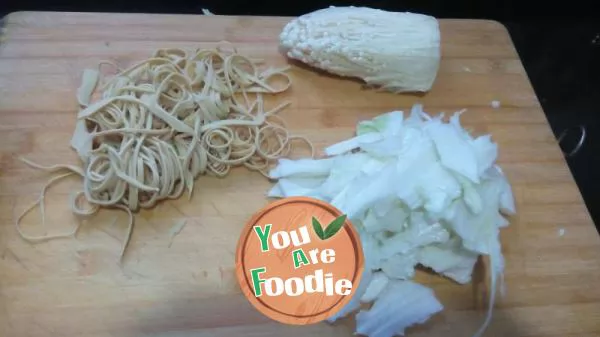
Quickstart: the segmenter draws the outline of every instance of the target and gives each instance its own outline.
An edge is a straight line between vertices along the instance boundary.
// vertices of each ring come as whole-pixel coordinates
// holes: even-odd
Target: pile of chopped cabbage
[[[460,125],[461,110],[445,121],[443,114],[433,118],[423,111],[422,104],[412,106],[410,115],[405,117],[403,111],[393,111],[359,123],[354,137],[326,148],[327,157],[322,159],[281,159],[269,175],[278,182],[267,194],[272,197],[308,196],[329,202],[348,216],[360,234],[366,261],[364,275],[350,303],[328,321],[332,322],[351,313],[356,313],[356,333],[373,337],[388,337],[404,334],[406,327],[423,323],[444,308],[431,290],[412,281],[417,266],[421,265],[461,284],[469,284],[475,263],[480,255],[489,256],[489,270],[491,285],[488,313],[485,321],[475,336],[480,336],[488,326],[492,315],[498,280],[502,280],[504,265],[498,231],[509,224],[504,215],[515,214],[515,205],[511,188],[501,169],[495,164],[498,148],[489,135],[474,137]],[[368,311],[360,308],[369,303],[373,303]]]

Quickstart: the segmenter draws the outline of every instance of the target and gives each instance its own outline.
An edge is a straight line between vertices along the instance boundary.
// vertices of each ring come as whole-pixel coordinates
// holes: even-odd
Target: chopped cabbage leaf
[[[365,273],[350,302],[329,320],[331,322],[358,310],[362,303],[374,303],[370,310],[363,310],[356,314],[356,332],[367,336],[388,337],[403,333],[406,328],[424,321],[442,309],[430,290],[410,281],[415,276],[415,267],[420,264],[460,284],[471,282],[473,270],[480,255],[489,255],[490,299],[486,319],[474,336],[479,337],[490,323],[498,285],[504,293],[503,277],[504,263],[500,240],[500,230],[509,225],[508,217],[516,212],[512,188],[502,170],[496,163],[498,148],[489,134],[474,137],[461,126],[460,117],[464,110],[454,113],[446,123],[443,114],[433,117],[424,112],[421,104],[415,104],[405,119],[403,111],[393,111],[358,123],[355,137],[330,146],[325,159],[280,160],[269,176],[279,181],[268,194],[275,197],[310,196],[330,203],[345,213],[358,231],[365,256]]]
[[[368,310],[361,310],[356,316],[356,333],[371,337],[391,337],[397,335],[403,336],[407,328],[417,324],[423,324],[433,315],[443,310],[443,305],[436,299],[432,290],[416,283],[409,281],[390,281],[386,286],[379,294],[375,300],[373,306]]]
[[[475,183],[479,183],[477,159],[474,150],[473,145],[461,136],[458,130],[449,124],[445,124],[438,120],[432,120],[426,128],[428,135],[434,142],[440,158],[442,165],[466,177]]]
[[[491,141],[491,135],[485,135],[477,138],[472,142],[473,148],[475,152],[476,157],[478,166],[478,175],[480,176],[493,165],[497,157],[498,153],[497,145]]]
[[[473,269],[478,259],[479,255],[462,247],[460,240],[456,237],[444,243],[441,243],[425,246],[419,249],[417,260],[421,265],[431,268],[436,272],[446,276],[461,284],[466,284],[470,282]]]
[[[371,120],[367,120],[359,122],[357,126],[357,135],[361,135],[369,133],[383,133],[392,135],[397,133],[402,126],[403,116],[403,111],[393,111],[391,112],[385,113],[375,117]]]
[[[396,254],[406,254],[419,247],[442,242],[449,240],[449,233],[441,224],[437,223],[430,225],[423,223],[412,223],[416,221],[410,221],[411,225],[405,230],[390,237],[386,240],[382,242],[381,253],[381,258],[388,258]]]
[[[376,166],[378,161],[363,153],[358,153],[356,154],[349,154],[337,157],[335,162],[340,164],[338,165],[334,165],[330,170],[328,175],[321,186],[318,187],[320,194],[329,198],[333,198],[341,193],[341,191],[361,175],[368,174],[364,172],[366,166]]]
[[[325,153],[329,156],[337,155],[352,151],[362,145],[379,141],[383,138],[382,135],[374,133],[367,133],[355,137],[338,143],[330,146],[325,149]]]
[[[370,283],[373,276],[373,273],[370,268],[365,268],[360,281],[358,287],[355,291],[350,301],[337,312],[326,320],[331,324],[339,319],[344,317],[360,308],[361,303],[360,299],[366,291]]]
[[[404,230],[407,226],[406,221],[409,215],[409,210],[405,207],[401,205],[394,206],[390,204],[390,210],[386,213],[378,216],[377,213],[376,206],[368,210],[364,216],[363,223],[365,230],[369,233],[374,233],[383,231],[396,232]],[[385,204],[385,202],[382,202],[377,205]],[[387,200],[393,200],[391,197]]]
[[[286,178],[280,179],[276,185],[272,188],[268,195],[270,197],[278,197],[301,196],[309,196],[316,197],[319,195],[315,189],[317,186],[322,184],[324,180],[322,177],[293,177],[291,178]]]
[[[454,175],[457,180],[458,180],[462,187],[463,193],[463,198],[466,205],[472,213],[477,214],[481,212],[482,208],[482,202],[481,197],[476,189],[474,184],[463,176],[459,174]]]
[[[464,247],[478,253],[489,255],[491,252],[491,242],[497,238],[499,233],[498,220],[498,208],[501,189],[501,182],[497,180],[489,180],[476,187],[482,198],[483,204],[482,211],[477,214],[471,213],[463,200],[455,200],[446,212],[446,218],[451,228],[462,238]]]
[[[424,208],[431,213],[438,214],[442,213],[450,204],[454,199],[460,196],[461,192],[461,186],[453,175],[442,167],[441,163],[435,162],[427,167],[423,168],[419,181],[420,181],[420,187],[419,192],[424,203]]]
[[[380,267],[382,271],[387,276],[392,279],[408,280],[413,278],[415,274],[415,267],[417,264],[417,254],[414,250],[404,254],[395,254],[387,258],[382,258],[381,262],[375,265]]]
[[[294,160],[283,158],[278,159],[278,166],[269,173],[269,176],[274,179],[278,179],[293,176],[327,176],[329,173],[335,161],[335,158],[315,159],[300,159]]]
[[[390,280],[385,273],[381,272],[374,272],[371,279],[369,284],[365,292],[362,296],[360,300],[364,303],[369,303],[375,300],[379,295],[383,291]]]

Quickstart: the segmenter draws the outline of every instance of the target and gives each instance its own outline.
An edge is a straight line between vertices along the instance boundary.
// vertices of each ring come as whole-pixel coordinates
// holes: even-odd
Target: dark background
[[[477,1],[473,0],[403,1],[243,1],[183,1],[179,0],[157,1],[126,0],[34,1],[0,0],[0,17],[13,11],[32,10],[156,13],[201,13],[204,7],[216,14],[229,15],[261,15],[296,16],[331,5],[349,5],[375,7],[386,10],[419,12],[441,18],[469,18],[497,20],[505,24],[509,31],[552,128],[557,138],[564,130],[583,125],[587,133],[584,146],[573,156],[566,159],[596,225],[600,228],[600,182],[595,178],[600,172],[600,109],[597,102],[600,95],[600,10],[595,8],[593,1],[527,1],[501,0]],[[563,145],[566,152],[572,147],[573,140],[566,137]]]

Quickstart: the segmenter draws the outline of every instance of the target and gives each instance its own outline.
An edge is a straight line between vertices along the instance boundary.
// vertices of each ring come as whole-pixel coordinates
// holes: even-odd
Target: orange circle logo
[[[328,203],[308,197],[292,197],[279,200],[268,205],[252,217],[244,229],[238,243],[236,257],[236,273],[242,291],[255,308],[265,315],[277,321],[288,324],[303,325],[316,323],[331,317],[349,302],[359,284],[364,266],[364,258],[359,236],[345,215]]]

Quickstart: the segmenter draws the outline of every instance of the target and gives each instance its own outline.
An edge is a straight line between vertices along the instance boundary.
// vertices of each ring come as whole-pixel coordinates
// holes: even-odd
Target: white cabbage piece
[[[353,138],[345,140],[327,147],[324,151],[326,155],[331,156],[342,154],[349,152],[366,144],[374,143],[383,139],[383,135],[376,133],[367,133],[365,134],[359,135]]]
[[[407,229],[390,237],[384,241],[382,241],[381,248],[381,258],[386,259],[397,254],[406,254],[419,247],[429,245],[435,243],[440,243],[449,240],[450,234],[440,223],[428,224],[424,221],[417,221],[411,220]]]
[[[476,185],[467,179],[463,176],[455,172],[454,176],[461,185],[463,193],[463,199],[466,205],[472,213],[480,213],[482,209],[482,202],[481,197],[475,187]]]
[[[361,301],[360,300],[368,288],[372,278],[373,274],[370,267],[366,267],[363,272],[361,279],[358,286],[353,294],[351,300],[337,312],[326,320],[330,323],[332,323],[338,320],[359,309],[361,305]]]
[[[345,200],[346,202],[338,206],[347,214],[348,217],[352,217],[363,212],[378,202],[391,196],[393,192],[393,187],[390,181],[393,181],[395,170],[393,166],[387,166],[379,172],[370,176],[364,177],[364,184],[356,184],[352,186],[353,191],[348,191],[348,196]]]
[[[455,177],[438,162],[435,162],[423,169],[419,180],[420,184],[419,192],[424,203],[424,208],[428,211],[435,214],[440,214],[449,206],[452,201],[460,196],[462,192],[461,186]]]
[[[477,186],[478,191],[482,198],[483,204],[482,211],[478,214],[474,214],[469,211],[462,200],[457,200],[447,212],[449,223],[456,233],[461,237],[464,247],[475,252],[482,254],[489,255],[490,261],[490,270],[489,270],[491,282],[490,297],[488,311],[485,321],[480,328],[475,334],[476,337],[481,336],[490,323],[496,295],[498,278],[503,278],[504,264],[504,259],[502,254],[499,233],[500,228],[506,224],[499,215],[500,201],[502,193],[507,193],[503,177],[493,175],[482,182],[482,184]],[[510,199],[505,202],[515,202]]]
[[[490,298],[488,304],[488,309],[485,321],[474,335],[473,337],[481,337],[491,322],[496,295],[498,278],[500,278],[501,282],[500,286],[501,294],[505,293],[504,285],[503,282],[504,278],[503,274],[505,265],[503,256],[501,250],[501,246],[498,235],[496,237],[490,239],[490,248],[491,252],[489,255],[490,267],[489,265],[490,281]]]
[[[376,166],[379,161],[370,157],[364,153],[357,153],[353,154],[348,154],[335,157],[335,163],[331,168],[328,175],[321,186],[318,186],[319,193],[331,199],[340,194],[344,188],[353,184],[356,179],[369,173],[364,173],[365,167]]]
[[[460,125],[460,112],[455,113],[446,124],[442,116],[431,117],[424,112],[422,105],[416,104],[412,108],[409,116],[405,119],[402,111],[395,111],[358,124],[357,134],[363,141],[340,142],[334,155],[326,159],[281,160],[272,173],[279,180],[269,194],[276,196],[309,195],[329,202],[346,214],[355,226],[359,234],[365,256],[365,276],[351,302],[333,317],[329,322],[358,310],[360,303],[376,302],[371,309],[357,314],[357,333],[383,337],[403,333],[405,328],[413,324],[418,316],[428,317],[427,310],[405,313],[407,305],[396,307],[401,314],[393,317],[387,297],[394,297],[402,290],[399,285],[410,286],[409,280],[414,277],[416,265],[421,264],[461,284],[470,282],[473,269],[479,255],[488,255],[492,290],[486,320],[474,336],[481,336],[491,320],[498,282],[503,293],[504,260],[499,239],[500,229],[509,225],[509,221],[502,215],[510,215],[516,212],[512,189],[500,167],[496,163],[497,147],[487,135],[474,138]],[[435,297],[421,294],[433,312],[437,309]]]
[[[363,219],[363,224],[367,233],[375,233],[384,231],[395,232],[402,232],[407,226],[406,221],[409,215],[409,210],[397,201],[392,198],[388,198],[381,202],[376,204],[375,206],[367,211]],[[378,205],[382,205],[387,206],[387,199],[396,202],[396,205],[391,205],[388,212],[378,216],[376,209]]]
[[[443,310],[443,306],[436,298],[432,290],[419,284],[409,281],[390,281],[377,297],[372,307],[368,310],[361,310],[356,316],[356,333],[370,337],[390,337],[399,335],[404,336],[406,329],[417,324],[423,324],[432,316]]]
[[[375,300],[379,295],[385,288],[390,280],[386,275],[386,274],[380,271],[378,271],[373,273],[372,277],[368,286],[365,292],[362,296],[360,300],[364,303],[369,303]]]
[[[497,237],[499,232],[498,221],[498,216],[500,200],[500,195],[502,191],[502,183],[499,179],[485,180],[482,184],[477,186],[478,193],[481,195],[483,204],[481,212],[477,213],[472,213],[466,206],[464,200],[455,200],[446,212],[445,217],[451,228],[463,239],[463,244],[466,248],[481,254],[489,255],[491,251],[490,243],[492,239]]]
[[[279,179],[276,185],[269,191],[268,196],[271,197],[283,197],[300,196],[319,197],[317,188],[322,185],[325,179],[322,177],[318,177],[291,176],[293,177]]]
[[[277,182],[267,193],[267,197],[272,198],[282,198],[286,197],[282,189],[281,190],[281,185],[278,183]]]
[[[391,112],[385,113],[377,116],[370,120],[361,121],[357,125],[357,129],[356,131],[357,135],[360,135],[373,132],[376,133],[382,133],[388,135],[393,135],[397,134],[402,127],[403,115],[403,111],[393,111]]]
[[[497,144],[493,143],[490,135],[484,135],[479,137],[478,137],[471,143],[473,147],[477,161],[478,167],[478,175],[480,176],[493,165],[497,158],[498,153],[498,149]]]
[[[391,279],[408,280],[413,278],[415,274],[415,267],[417,264],[417,254],[415,250],[402,254],[395,254],[387,258],[381,258],[380,262],[375,264],[376,266],[380,267],[382,272]]]
[[[431,268],[436,272],[446,276],[461,284],[466,284],[470,282],[474,266],[478,260],[479,254],[463,248],[459,239],[455,237],[444,243],[433,244],[425,246],[419,249],[417,260],[421,265]]]
[[[384,199],[379,202],[370,209],[376,217],[383,217],[387,215],[387,214],[397,208],[403,209],[403,204],[398,200],[392,196]]]
[[[380,269],[381,253],[381,242],[375,235],[371,235],[365,232],[363,227],[360,225],[362,224],[360,220],[354,222],[357,228],[356,228],[361,240],[361,243],[365,260],[365,266],[369,266],[372,270],[376,270]]]
[[[284,158],[278,159],[278,164],[274,169],[270,171],[269,176],[273,179],[278,179],[293,176],[327,176],[335,162],[335,158],[318,159],[301,159],[293,160]]]
[[[500,210],[506,214],[511,215],[515,214],[516,212],[515,202],[513,193],[512,188],[500,167],[498,165],[494,165],[494,166],[487,170],[483,175],[485,179],[495,179],[500,182],[501,187],[500,200]]]
[[[434,151],[431,141],[424,132],[421,127],[416,127],[407,125],[399,129],[392,128],[391,126],[385,125],[381,133],[384,137],[378,141],[362,144],[361,150],[375,157],[384,158],[403,156],[414,157],[429,154],[432,160],[437,160],[437,155]],[[394,118],[388,118],[387,121],[392,122]],[[429,149],[424,147],[432,147]]]
[[[431,120],[425,128],[429,136],[434,142],[442,164],[446,167],[464,176],[475,183],[479,183],[479,179],[477,158],[474,151],[473,145],[464,138],[456,128],[449,124],[443,123],[438,120]]]
[[[410,126],[420,128],[424,125],[425,122],[431,120],[431,118],[428,114],[424,112],[422,104],[414,104],[411,108],[411,112],[409,118],[407,118],[404,122],[406,126]]]

